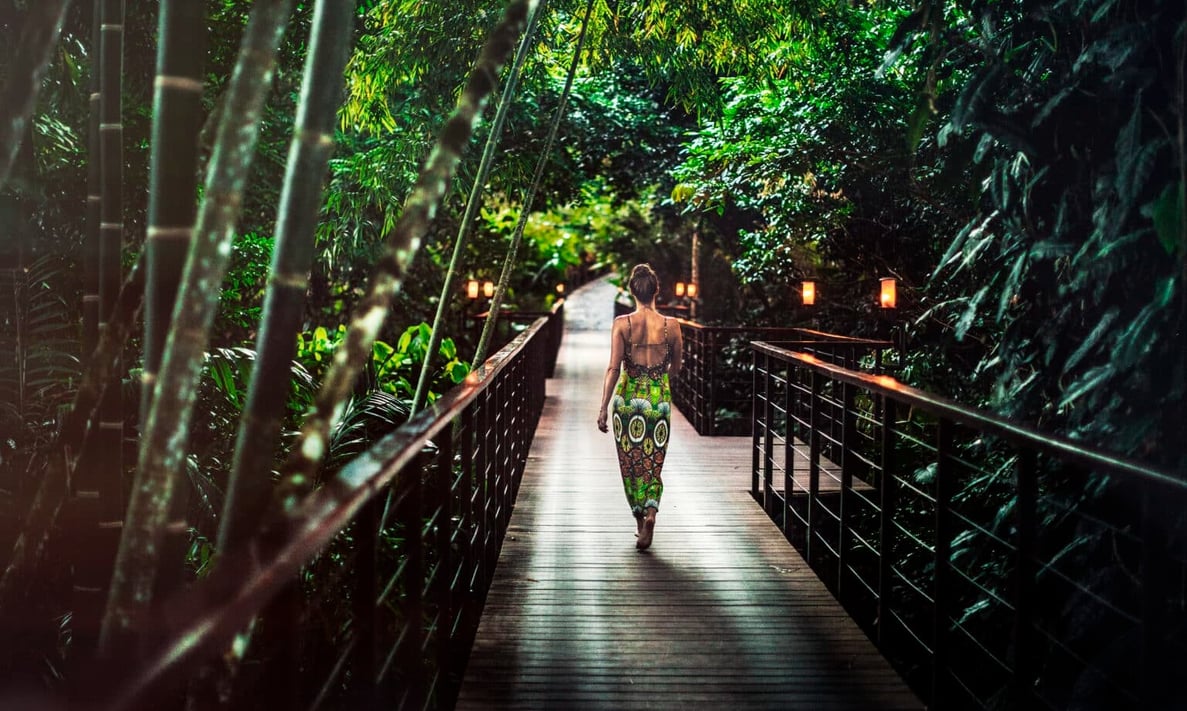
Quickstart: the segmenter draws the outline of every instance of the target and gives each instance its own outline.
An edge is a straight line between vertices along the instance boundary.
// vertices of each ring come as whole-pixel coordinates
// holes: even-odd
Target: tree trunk
[[[545,169],[550,159],[555,141],[580,60],[593,7],[594,0],[589,0],[585,13],[567,77],[543,150],[537,164],[532,182],[524,197],[519,217],[509,245],[500,279],[491,300],[487,317],[472,364],[472,369],[478,368],[484,361],[496,325],[504,294],[507,287],[534,199]]]
[[[276,513],[282,518],[295,511],[298,503],[313,487],[317,471],[327,449],[330,432],[340,417],[357,375],[369,360],[374,342],[389,313],[391,300],[401,287],[410,265],[449,185],[461,155],[491,93],[497,84],[499,71],[512,51],[530,13],[538,4],[537,0],[512,0],[486,43],[452,114],[446,123],[407,200],[402,214],[386,240],[386,248],[366,293],[354,312],[345,337],[335,353],[316,398],[314,408],[306,418],[301,433],[284,467],[284,475],[275,498]]]
[[[69,0],[40,0],[30,3],[13,64],[9,69],[8,79],[0,95],[0,189],[6,184],[19,149],[28,127],[44,77],[54,53],[69,4]]]
[[[446,272],[436,313],[411,409],[410,416],[415,414],[425,404],[434,356],[441,344],[445,313],[453,296],[459,262],[480,206],[486,183],[500,139],[505,119],[513,99],[519,75],[534,37],[538,18],[546,4],[546,0],[541,0],[540,6],[532,12],[502,92],[494,121],[487,139],[476,176],[467,200],[463,217],[458,230],[450,263]]]
[[[220,122],[215,149],[209,165],[202,204],[162,360],[157,389],[141,441],[138,464],[104,618],[101,643],[104,654],[127,649],[136,636],[138,623],[150,603],[160,555],[160,549],[178,478],[184,470],[189,426],[212,322],[231,251],[230,242],[242,205],[242,197],[258,137],[260,120],[276,62],[276,56],[293,0],[258,0],[254,3],[230,85],[227,110]]]
[[[146,430],[162,352],[194,228],[197,172],[198,133],[200,128],[205,39],[205,3],[201,0],[162,0],[159,19],[157,69],[155,84],[149,184],[148,226],[145,246],[146,264],[144,355],[141,383],[140,413],[141,431]],[[181,486],[175,492],[162,558],[167,561],[182,561],[189,543],[185,520],[188,501],[188,487]],[[182,583],[183,566],[168,564],[160,571],[155,597],[167,594]]]
[[[355,5],[337,0],[318,0],[314,12],[309,51],[306,58],[300,104],[290,150],[279,210],[269,286],[264,303],[261,327],[256,341],[257,355],[245,410],[240,420],[234,459],[221,518],[217,548],[222,552],[246,539],[262,519],[271,495],[271,467],[284,416],[297,332],[300,328],[315,246],[316,228],[321,206],[324,178],[333,148],[333,133],[341,97],[344,71],[349,57]]]

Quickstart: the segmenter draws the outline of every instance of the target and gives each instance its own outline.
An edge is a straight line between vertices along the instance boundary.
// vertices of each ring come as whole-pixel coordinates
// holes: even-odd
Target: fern
[[[12,490],[21,488],[20,478],[36,455],[50,443],[55,433],[60,415],[73,396],[80,370],[76,353],[79,335],[75,315],[62,295],[68,267],[60,258],[42,257],[27,267],[0,271],[0,434],[0,488]]]

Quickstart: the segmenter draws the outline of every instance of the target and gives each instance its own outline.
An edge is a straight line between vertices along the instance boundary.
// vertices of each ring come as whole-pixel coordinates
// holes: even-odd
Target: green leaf
[[[1184,201],[1185,184],[1181,181],[1167,186],[1160,195],[1143,213],[1152,219],[1159,240],[1168,255],[1172,255],[1182,248],[1181,236],[1184,232]]]

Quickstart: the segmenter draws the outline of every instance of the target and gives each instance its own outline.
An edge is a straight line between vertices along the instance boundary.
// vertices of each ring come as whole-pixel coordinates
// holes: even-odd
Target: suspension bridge
[[[634,521],[626,505],[612,440],[594,427],[608,355],[614,289],[603,280],[575,294],[566,303],[566,333],[493,580],[461,690],[458,708],[750,708],[897,709],[923,707],[750,495],[751,437],[701,437],[681,414],[673,413],[673,436],[664,470],[665,492],[652,549],[638,553],[633,544]]]

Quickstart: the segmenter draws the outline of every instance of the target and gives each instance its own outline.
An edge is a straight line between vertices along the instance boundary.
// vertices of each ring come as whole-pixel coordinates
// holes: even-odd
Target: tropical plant
[[[79,368],[77,353],[78,331],[74,311],[66,302],[64,295],[70,293],[67,265],[60,257],[42,257],[25,267],[0,270],[0,434],[0,518],[0,547],[6,559],[16,535],[11,526],[21,519],[21,513],[28,507],[39,482],[38,471],[59,427],[61,411],[68,405],[76,387]]]

